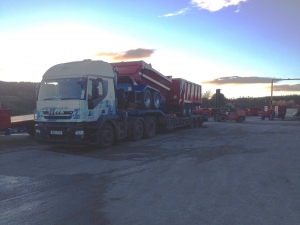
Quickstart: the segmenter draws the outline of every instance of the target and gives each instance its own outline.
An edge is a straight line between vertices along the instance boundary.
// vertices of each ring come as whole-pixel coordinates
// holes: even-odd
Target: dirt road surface
[[[27,224],[33,225],[48,224],[112,224],[117,225],[190,224],[251,225],[255,224],[286,225],[300,224],[300,154],[299,121],[261,120],[257,117],[248,117],[244,123],[229,122],[221,123],[209,121],[200,128],[178,130],[171,133],[157,135],[151,139],[144,139],[137,142],[123,141],[118,143],[111,148],[103,150],[93,149],[80,149],[39,145],[28,135],[24,133],[8,136],[0,135],[0,225]]]

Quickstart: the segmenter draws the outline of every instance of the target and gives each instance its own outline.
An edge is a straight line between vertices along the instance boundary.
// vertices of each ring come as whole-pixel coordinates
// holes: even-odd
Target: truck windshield
[[[86,87],[87,79],[85,78],[79,77],[81,78],[66,78],[48,79],[42,80],[40,87],[38,98],[39,101],[48,100],[81,100],[86,98]]]

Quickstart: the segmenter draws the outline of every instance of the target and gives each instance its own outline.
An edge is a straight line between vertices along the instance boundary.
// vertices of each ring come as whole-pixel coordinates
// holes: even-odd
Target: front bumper
[[[35,138],[38,143],[43,144],[57,144],[83,146],[92,146],[98,144],[97,137],[97,133],[96,128],[93,124],[79,123],[40,123],[35,126]],[[75,135],[78,130],[80,134]]]

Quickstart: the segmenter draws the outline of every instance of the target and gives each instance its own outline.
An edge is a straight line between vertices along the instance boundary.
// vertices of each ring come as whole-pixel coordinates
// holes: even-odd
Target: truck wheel
[[[133,123],[132,130],[133,128],[132,133],[131,140],[136,141],[140,140],[141,139],[142,139],[144,132],[144,127],[143,123],[141,119],[136,119]]]
[[[220,115],[219,118],[220,123],[221,122],[225,122],[227,119],[228,118],[224,115]]]
[[[154,109],[158,109],[160,106],[160,93],[158,92],[154,92],[153,95],[153,107]]]
[[[237,117],[239,118],[235,121],[240,123],[244,122],[244,118],[242,117]]]
[[[151,118],[146,118],[145,120],[146,128],[145,137],[148,138],[153,138],[151,137],[155,136],[156,132],[156,124],[154,118],[150,117]]]
[[[110,123],[106,122],[103,126],[101,130],[100,129],[99,146],[101,148],[107,148],[111,146],[112,146],[113,142],[114,142],[114,138],[115,134],[112,125]]]
[[[152,103],[151,102],[151,92],[148,90],[147,90],[143,93],[142,98],[142,108],[145,109],[150,109]]]

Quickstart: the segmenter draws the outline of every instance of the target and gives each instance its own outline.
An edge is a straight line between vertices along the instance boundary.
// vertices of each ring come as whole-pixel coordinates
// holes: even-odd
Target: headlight
[[[75,130],[75,135],[84,135],[84,131],[82,130],[77,130],[76,132]]]

